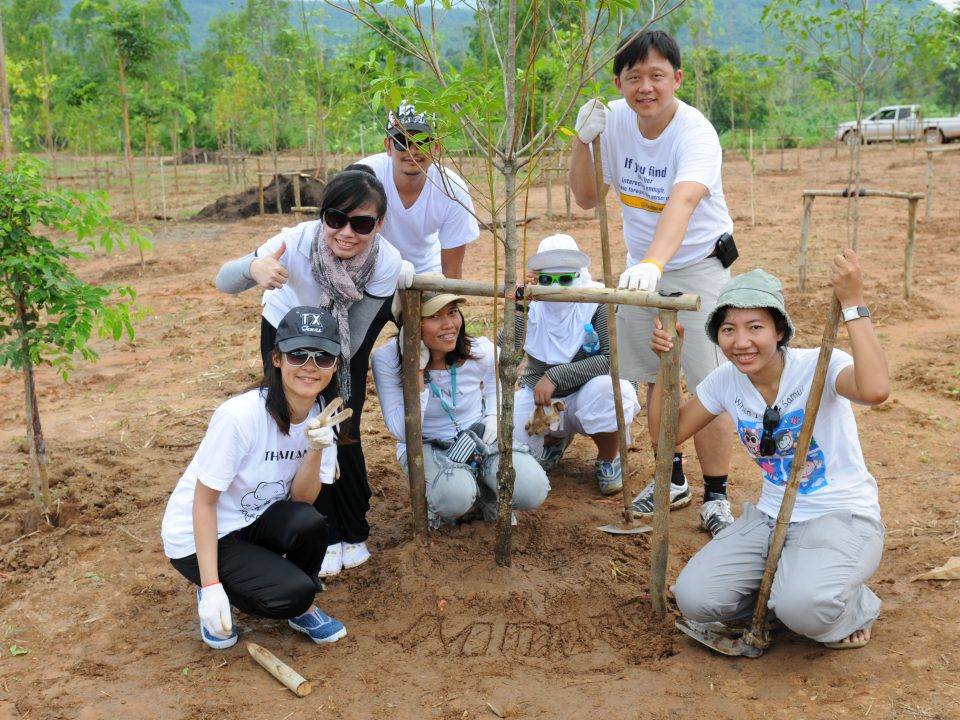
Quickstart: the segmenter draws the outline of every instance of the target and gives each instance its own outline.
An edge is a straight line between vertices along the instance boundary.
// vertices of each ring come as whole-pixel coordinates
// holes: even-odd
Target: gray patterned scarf
[[[328,309],[336,321],[339,329],[341,348],[339,379],[339,394],[348,402],[351,393],[350,368],[349,362],[353,352],[348,314],[350,306],[363,298],[363,290],[373,274],[379,253],[380,235],[376,235],[366,250],[351,258],[343,260],[335,256],[323,237],[323,222],[317,228],[310,252],[312,274],[320,289],[319,305]]]

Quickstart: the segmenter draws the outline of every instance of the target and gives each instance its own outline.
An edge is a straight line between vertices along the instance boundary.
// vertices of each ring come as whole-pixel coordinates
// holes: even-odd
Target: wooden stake
[[[606,305],[610,350],[610,372],[618,433],[623,488],[622,493],[624,520],[625,525],[629,526],[633,523],[632,494],[629,481],[626,434],[627,430],[625,421],[620,383],[616,319],[616,306],[611,303]],[[596,190],[598,200],[597,207],[600,221],[601,243],[604,283],[608,287],[614,286],[609,244],[609,234],[605,198],[600,135],[593,139],[593,154]]]
[[[666,353],[661,354],[660,361],[664,369],[663,376],[661,420],[657,445],[655,478],[654,483],[654,508],[650,587],[652,605],[656,615],[663,616],[666,612],[666,573],[669,545],[669,521],[670,507],[669,498],[680,401],[679,375],[680,369],[680,345],[676,340],[676,329],[677,315],[676,311],[661,310],[659,316],[663,328],[674,340],[674,347]]]
[[[254,642],[246,642],[246,648],[253,659],[271,675],[299,697],[304,697],[310,694],[312,689],[308,681],[266,649]]]
[[[259,196],[259,214],[261,218],[265,215],[264,186],[260,159],[258,156],[257,161],[257,173]]]
[[[805,195],[803,199],[803,212],[801,222],[801,232],[799,256],[798,260],[799,272],[798,287],[800,292],[805,291],[807,254],[808,246],[809,224],[812,212],[812,207],[815,197]]]
[[[909,198],[907,236],[905,252],[904,277],[904,298],[909,301],[911,299],[912,289],[913,256],[915,243],[916,223],[919,199],[917,198]]]
[[[295,206],[294,213],[295,224],[299,224],[301,220],[300,211],[301,204],[300,197],[300,175],[299,171],[293,174],[293,185]]]
[[[926,185],[925,214],[924,219],[925,223],[929,224],[931,217],[932,201],[933,181],[934,177],[933,156],[931,153],[927,152],[926,175]]]
[[[413,511],[413,527],[415,535],[424,535],[427,530],[427,512],[425,494],[425,480],[423,458],[423,446],[418,375],[420,371],[419,363],[421,334],[420,329],[421,292],[417,290],[405,290],[402,297],[403,305],[403,321],[404,333],[402,353],[402,368],[406,449],[411,504]]]

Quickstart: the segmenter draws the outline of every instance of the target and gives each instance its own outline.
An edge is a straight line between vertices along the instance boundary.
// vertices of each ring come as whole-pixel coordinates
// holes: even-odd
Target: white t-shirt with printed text
[[[252,523],[273,503],[289,498],[291,484],[308,449],[303,427],[320,412],[322,403],[315,404],[304,422],[290,426],[289,434],[283,434],[265,407],[265,391],[254,389],[221,403],[214,413],[202,442],[169,499],[161,525],[161,536],[167,558],[184,558],[196,552],[192,514],[196,481],[221,492],[216,506],[218,539]],[[335,445],[322,451],[320,479],[325,485],[334,482],[337,452]]]
[[[441,250],[456,248],[474,241],[479,237],[479,226],[473,214],[473,204],[465,182],[459,175],[445,167],[441,170],[435,163],[429,166],[424,189],[411,207],[405,208],[399,196],[393,176],[393,160],[386,152],[364,158],[359,162],[372,168],[383,185],[387,196],[387,211],[381,232],[400,253],[403,259],[413,263],[416,273],[441,272]]]
[[[774,456],[759,456],[759,443],[763,431],[762,420],[767,404],[750,380],[728,361],[707,376],[696,388],[696,395],[708,412],[717,415],[726,412],[735,420],[739,437],[747,452],[763,472],[763,484],[757,508],[771,517],[777,517],[794,458],[793,453],[803,422],[810,386],[819,354],[818,349],[785,349],[785,363],[775,404],[782,418],[774,434],[777,447]],[[845,510],[880,519],[877,483],[865,466],[851,402],[836,392],[836,380],[841,370],[852,365],[854,359],[847,353],[834,348],[830,361],[824,389],[791,520],[795,522],[809,520],[834,511]]]
[[[716,241],[724,232],[732,232],[733,226],[724,198],[721,174],[722,152],[716,130],[701,112],[679,100],[676,113],[662,133],[651,141],[642,136],[637,124],[637,115],[622,98],[610,103],[606,116],[606,128],[601,137],[604,181],[613,187],[621,202],[628,266],[638,263],[645,257],[661,214],[675,184],[689,180],[707,187],[707,193],[694,209],[682,244],[664,269],[673,270],[689,266],[706,258],[714,251]]]

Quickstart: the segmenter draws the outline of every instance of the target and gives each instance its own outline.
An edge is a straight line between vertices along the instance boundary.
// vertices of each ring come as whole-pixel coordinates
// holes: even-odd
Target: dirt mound
[[[233,221],[258,215],[260,211],[258,187],[253,187],[236,194],[223,196],[204,208],[192,219],[196,220]],[[280,202],[284,213],[292,212],[292,208],[296,206],[294,194],[294,185],[292,176],[276,176],[263,190],[265,212],[272,214],[276,212],[278,191],[280,196]],[[319,206],[325,183],[314,176],[318,173],[315,169],[304,169],[300,175],[300,202],[302,207]]]

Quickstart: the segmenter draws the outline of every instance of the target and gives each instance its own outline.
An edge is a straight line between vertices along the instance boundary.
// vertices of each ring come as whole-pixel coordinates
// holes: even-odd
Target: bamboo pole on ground
[[[677,314],[675,310],[661,310],[659,314],[662,327],[674,341],[674,347],[660,356],[660,361],[663,367],[662,407],[656,457],[656,467],[654,485],[654,508],[650,587],[652,605],[655,613],[660,616],[665,615],[667,606],[666,597],[666,573],[669,545],[669,522],[670,506],[669,497],[680,400],[679,376],[680,366],[680,345],[676,340],[676,330]]]
[[[610,350],[610,372],[617,425],[622,477],[622,493],[624,522],[628,527],[633,523],[632,495],[629,479],[629,468],[627,455],[626,428],[620,384],[619,361],[616,322],[616,305],[606,304]],[[593,139],[593,154],[597,200],[597,206],[600,222],[600,230],[604,285],[610,287],[614,286],[610,253],[608,224],[605,198],[600,135]]]
[[[413,529],[415,535],[424,535],[427,530],[427,512],[425,494],[425,481],[423,457],[423,443],[420,410],[419,379],[420,369],[419,365],[421,334],[420,329],[421,291],[412,289],[402,291],[404,335],[402,353],[402,366],[406,451],[411,504],[413,512]]]
[[[246,642],[248,652],[254,660],[272,676],[280,682],[298,697],[304,697],[310,694],[312,689],[308,681],[289,666],[263,647],[253,642]]]

